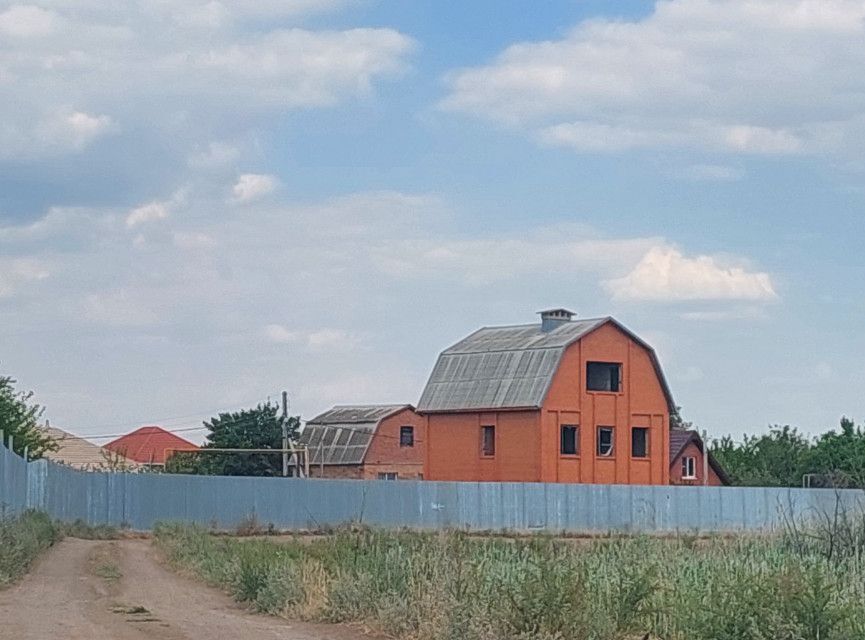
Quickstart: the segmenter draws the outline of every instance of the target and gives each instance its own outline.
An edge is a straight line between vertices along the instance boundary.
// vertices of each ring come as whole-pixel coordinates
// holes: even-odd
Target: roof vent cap
[[[541,317],[541,331],[545,333],[553,330],[565,323],[570,322],[575,314],[575,312],[562,308],[557,308],[553,309],[549,309],[538,312]]]

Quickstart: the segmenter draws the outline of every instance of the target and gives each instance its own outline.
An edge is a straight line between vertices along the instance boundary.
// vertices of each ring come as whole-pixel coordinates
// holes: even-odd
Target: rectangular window
[[[383,473],[378,473],[378,479],[381,480],[393,481],[397,480],[398,476],[397,472],[387,472]]]
[[[574,455],[578,454],[578,426],[574,425],[561,425],[561,447],[560,451],[562,455]]]
[[[414,447],[414,426],[401,426],[400,429],[400,447]]]
[[[597,430],[597,452],[598,456],[607,457],[612,457],[614,445],[614,428],[610,426],[600,426]]]
[[[487,457],[491,457],[495,455],[495,426],[481,426],[481,451],[483,456]]]
[[[632,457],[643,458],[648,456],[648,444],[649,432],[648,428],[642,427],[632,427]]]
[[[588,362],[586,377],[587,390],[592,391],[600,391],[617,392],[620,390],[621,378],[621,364],[616,363],[594,362]]]
[[[684,457],[682,460],[682,479],[696,479],[696,461],[695,457]]]

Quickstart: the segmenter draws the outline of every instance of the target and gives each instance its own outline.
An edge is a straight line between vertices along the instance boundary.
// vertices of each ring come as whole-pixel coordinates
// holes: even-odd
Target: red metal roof
[[[155,464],[164,464],[167,450],[199,450],[198,446],[158,426],[144,426],[105,445],[105,448],[120,454],[127,458],[140,463]]]

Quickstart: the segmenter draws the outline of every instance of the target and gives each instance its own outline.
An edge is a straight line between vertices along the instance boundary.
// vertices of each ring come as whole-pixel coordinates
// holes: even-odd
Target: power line
[[[387,434],[376,431],[358,427],[352,427],[344,425],[337,426],[329,425],[320,425],[324,428],[339,429],[343,431],[364,433],[373,436],[386,439],[400,440],[400,436]],[[182,433],[205,430],[211,428],[202,424],[201,426],[187,427],[183,427],[170,429],[159,427],[169,433]],[[112,439],[119,438],[134,432],[126,432],[124,433],[89,435],[81,436],[91,440]],[[232,422],[236,426],[245,426],[259,424],[260,419],[253,417]],[[301,421],[299,415],[297,420]],[[422,441],[416,439],[417,443]]]
[[[130,426],[151,425],[164,424],[196,417],[203,415],[217,415],[237,410],[236,406],[222,408],[214,410],[205,410],[173,417],[157,418],[150,418],[127,422],[114,422],[106,424],[96,425],[91,425],[92,428],[103,429],[101,428],[112,429]],[[237,403],[243,406],[248,406],[254,403]],[[260,401],[256,404],[263,404]]]

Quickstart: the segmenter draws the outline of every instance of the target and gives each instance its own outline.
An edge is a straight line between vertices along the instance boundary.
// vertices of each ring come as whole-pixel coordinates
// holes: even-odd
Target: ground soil
[[[150,543],[144,540],[89,541],[67,538],[48,552],[24,580],[0,594],[0,639],[19,640],[357,640],[366,637],[356,630],[338,626],[302,624],[250,613],[238,607],[227,595],[170,571],[162,565]]]

